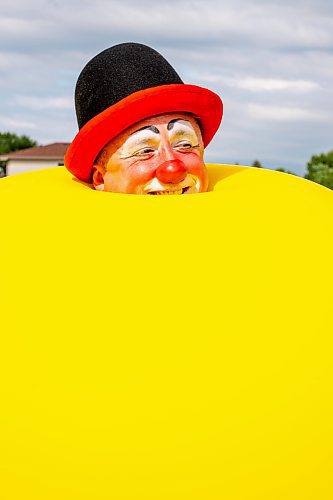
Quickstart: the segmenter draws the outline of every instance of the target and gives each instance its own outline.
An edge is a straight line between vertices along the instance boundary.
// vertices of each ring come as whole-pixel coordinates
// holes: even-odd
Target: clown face
[[[96,159],[93,172],[93,184],[96,189],[118,193],[160,195],[173,194],[189,194],[207,191],[208,181],[207,173],[203,158],[204,148],[200,128],[192,115],[184,113],[157,115],[137,123],[116,137],[105,146]]]

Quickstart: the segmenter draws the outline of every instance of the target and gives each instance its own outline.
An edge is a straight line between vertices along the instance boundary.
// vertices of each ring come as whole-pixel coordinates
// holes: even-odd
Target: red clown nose
[[[183,162],[179,159],[170,160],[166,161],[159,166],[156,171],[156,176],[160,182],[168,184],[169,183],[176,184],[182,182],[185,178],[187,174],[187,171]]]

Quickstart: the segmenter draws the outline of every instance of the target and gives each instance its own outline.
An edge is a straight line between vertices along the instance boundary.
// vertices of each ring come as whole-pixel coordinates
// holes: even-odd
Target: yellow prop
[[[254,168],[210,165],[211,192],[195,195],[156,197],[101,193],[75,181],[63,167],[6,178],[0,181],[2,264],[1,268],[0,425],[0,498],[7,500],[223,500],[328,500],[333,498],[333,419],[332,236],[333,196],[330,190],[293,176]]]

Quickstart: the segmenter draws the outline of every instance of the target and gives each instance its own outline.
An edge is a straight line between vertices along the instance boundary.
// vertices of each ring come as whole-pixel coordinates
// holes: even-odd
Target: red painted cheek
[[[141,160],[136,162],[128,167],[127,171],[128,183],[128,193],[135,193],[137,188],[151,181],[155,177],[155,173],[158,166],[158,163],[155,158],[147,160]]]
[[[161,158],[160,156],[155,156],[149,159],[136,161],[126,166],[127,186],[126,193],[136,193],[137,188],[148,183],[157,176],[157,171],[165,162],[165,158]],[[184,153],[176,152],[173,156],[172,161],[176,160],[177,164],[181,164],[182,166],[178,181],[179,182],[186,177],[186,174],[192,174],[199,178],[203,191],[207,190],[207,184],[208,184],[206,167],[200,157],[194,153]],[[174,183],[173,180],[166,177],[160,179],[160,181],[166,183]]]
[[[188,153],[186,154],[181,154],[181,158],[187,170],[187,173],[196,176],[200,180],[201,186],[201,191],[206,191],[208,186],[208,176],[206,167],[203,161],[199,156],[195,154]]]

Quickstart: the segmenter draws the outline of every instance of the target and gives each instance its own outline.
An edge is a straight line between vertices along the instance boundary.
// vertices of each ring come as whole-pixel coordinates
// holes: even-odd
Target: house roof
[[[0,160],[4,161],[11,160],[63,160],[70,143],[53,143],[48,145],[43,146],[39,146],[28,148],[5,154],[0,156]]]

